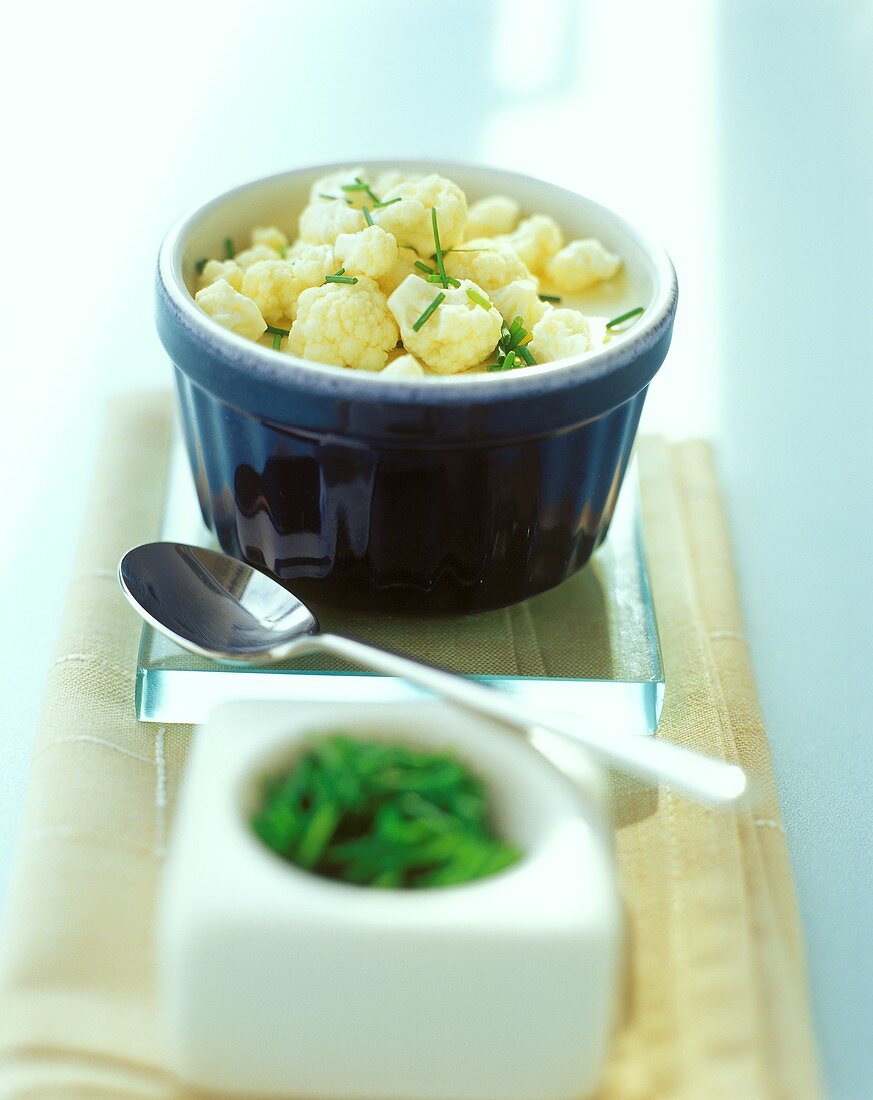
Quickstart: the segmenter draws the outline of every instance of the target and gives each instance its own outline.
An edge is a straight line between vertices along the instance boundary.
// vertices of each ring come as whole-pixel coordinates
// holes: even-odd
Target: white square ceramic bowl
[[[620,948],[620,909],[600,777],[586,762],[581,785],[572,783],[518,736],[435,702],[364,706],[245,703],[225,704],[197,732],[177,814],[160,908],[159,949],[161,1004],[172,1064],[182,1078],[196,1086],[253,1097],[270,1095],[345,1100],[570,1100],[590,1093],[600,1076],[615,1010]],[[249,829],[247,818],[263,774],[314,735],[337,732],[451,749],[488,782],[499,832],[526,852],[518,865],[490,878],[461,886],[415,891],[382,890],[336,883],[295,868],[269,852]]]

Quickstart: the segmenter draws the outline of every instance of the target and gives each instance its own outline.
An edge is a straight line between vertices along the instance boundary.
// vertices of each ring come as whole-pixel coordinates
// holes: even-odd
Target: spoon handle
[[[746,792],[746,776],[739,767],[702,755],[653,737],[604,734],[586,727],[583,720],[574,716],[550,714],[545,718],[541,712],[531,710],[518,698],[474,681],[339,635],[321,634],[307,637],[306,649],[321,649],[355,664],[407,680],[433,694],[444,698],[468,710],[498,721],[531,737],[536,729],[546,730],[583,746],[602,761],[638,778],[652,783],[663,782],[690,797],[713,807],[728,807],[736,804]]]

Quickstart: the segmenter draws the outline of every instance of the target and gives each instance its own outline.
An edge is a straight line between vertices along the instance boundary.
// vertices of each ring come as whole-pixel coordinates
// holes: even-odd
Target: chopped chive
[[[326,277],[325,283],[338,283],[348,285],[355,285],[358,281],[357,277],[353,277],[345,276],[345,270],[342,266],[337,272]]]
[[[607,322],[606,329],[610,330],[633,318],[636,318],[644,313],[644,307],[637,307]]]
[[[415,267],[429,275],[435,274],[434,269],[429,265],[420,260],[416,260],[414,263]]]
[[[446,297],[444,293],[440,292],[433,300],[413,325],[413,330],[417,332],[427,321]]]
[[[475,289],[468,287],[466,293],[469,299],[487,311],[492,308],[492,303],[485,297],[477,292]]]
[[[504,358],[501,368],[503,370],[509,370],[513,368],[518,357],[515,350],[510,350]]]
[[[509,327],[508,331],[509,335],[509,345],[510,349],[515,348],[523,339],[526,334],[523,324],[523,320],[520,316],[516,316]]]
[[[533,355],[526,346],[519,346],[517,349],[517,353],[524,361],[529,366],[536,365],[536,361]]]
[[[323,193],[319,193],[319,197],[325,199],[334,201],[338,201],[340,197],[339,196]]]
[[[375,208],[379,209],[382,208],[387,207],[403,200],[400,196],[384,201],[377,201],[375,204]]]
[[[352,184],[346,184],[341,186],[341,190],[349,192],[363,192],[375,203],[379,202],[378,198],[372,191],[369,186],[359,177],[355,177],[355,182]]]
[[[278,332],[273,335],[272,346],[273,350],[280,350],[281,348],[282,335]]]
[[[227,259],[234,259],[234,247],[233,242],[231,238],[225,238],[224,243],[225,253]]]
[[[288,246],[284,245],[279,247],[279,252],[280,256],[283,260],[287,258]]]
[[[202,274],[205,267],[208,262],[208,258],[204,257],[196,261],[195,268],[198,275]]]
[[[443,280],[443,276],[438,273],[433,273],[427,276],[427,282],[440,283],[444,286],[448,285],[457,288],[461,285],[460,281],[451,276],[445,275],[445,283]]]
[[[431,217],[435,248],[435,252],[434,257],[445,287],[448,286],[447,278],[439,236],[436,207],[431,207]]]
[[[374,223],[372,218],[368,207],[366,206],[361,208],[368,226],[372,226]]]
[[[266,329],[267,334],[276,335],[281,337],[290,335],[290,329],[280,328],[282,327],[268,325]]]
[[[539,294],[539,297],[542,301],[558,303],[562,301],[561,297],[553,295],[545,294]]]

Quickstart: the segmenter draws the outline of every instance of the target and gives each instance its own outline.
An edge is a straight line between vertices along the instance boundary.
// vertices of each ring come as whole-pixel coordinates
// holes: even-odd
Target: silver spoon
[[[724,807],[735,804],[746,792],[746,777],[742,769],[655,738],[605,734],[585,727],[584,721],[575,716],[551,713],[544,715],[526,707],[519,699],[471,680],[345,637],[320,633],[317,619],[301,601],[274,580],[246,564],[217,552],[185,544],[157,542],[131,549],[119,563],[119,580],[126,597],[145,620],[181,647],[225,664],[272,663],[320,650],[381,673],[402,678],[431,693],[522,733],[534,743],[546,732],[580,744],[604,762],[647,782],[662,782],[705,804]]]

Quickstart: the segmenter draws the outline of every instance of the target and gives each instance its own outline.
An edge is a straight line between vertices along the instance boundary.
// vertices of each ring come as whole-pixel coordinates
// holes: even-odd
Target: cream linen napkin
[[[628,910],[630,944],[625,1012],[601,1094],[603,1100],[813,1097],[820,1094],[807,1000],[802,938],[773,778],[738,609],[728,538],[709,450],[700,442],[670,446],[651,438],[640,444],[645,533],[668,682],[661,736],[742,763],[763,786],[766,801],[753,812],[721,817],[662,791],[652,793],[615,780],[618,863]],[[174,1098],[188,1096],[164,1069],[155,1018],[153,914],[161,867],[190,728],[139,724],[133,718],[133,679],[140,624],[118,593],[114,568],[124,549],[156,536],[161,511],[171,419],[168,395],[159,393],[114,402],[67,607],[48,679],[0,958],[0,1098]]]

